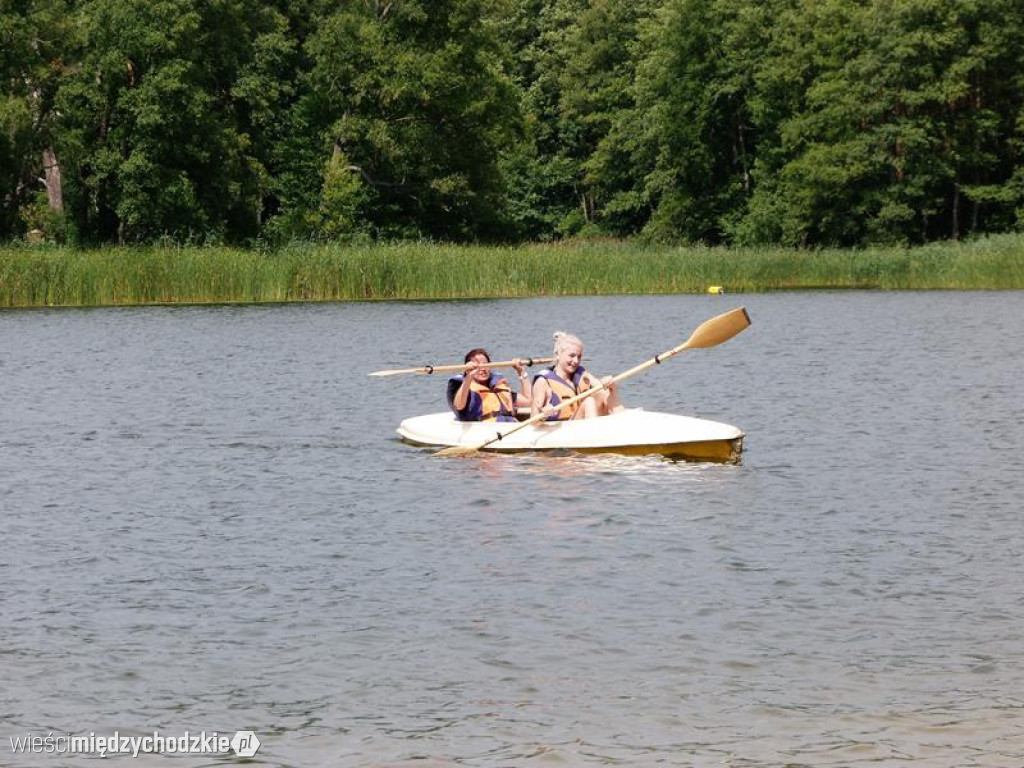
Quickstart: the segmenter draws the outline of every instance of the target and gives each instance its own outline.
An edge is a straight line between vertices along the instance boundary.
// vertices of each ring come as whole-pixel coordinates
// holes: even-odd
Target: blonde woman
[[[534,377],[531,410],[534,416],[548,406],[554,406],[589,389],[599,386],[598,379],[584,369],[582,365],[584,348],[582,342],[575,336],[559,331],[554,334],[554,364]],[[612,383],[612,377],[605,377],[601,380],[608,388],[578,402],[552,412],[547,420],[558,421],[607,415],[622,409],[616,386]]]

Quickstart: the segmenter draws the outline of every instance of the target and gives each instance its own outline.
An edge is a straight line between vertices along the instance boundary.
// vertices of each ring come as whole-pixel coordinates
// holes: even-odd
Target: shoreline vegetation
[[[966,242],[942,242],[917,247],[799,250],[776,247],[750,248],[643,245],[622,241],[581,241],[513,246],[466,246],[416,242],[385,245],[294,244],[270,251],[210,246],[155,246],[109,247],[87,250],[48,245],[0,245],[0,307],[95,306],[374,300],[434,300],[635,294],[703,293],[718,285],[727,293],[833,289],[924,290],[1024,290],[1024,235],[997,235]]]

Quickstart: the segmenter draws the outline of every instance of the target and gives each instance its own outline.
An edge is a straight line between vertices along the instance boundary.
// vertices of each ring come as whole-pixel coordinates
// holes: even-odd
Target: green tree
[[[252,144],[273,120],[274,103],[287,93],[286,72],[279,72],[290,51],[285,24],[277,11],[253,0],[89,0],[79,10],[86,46],[76,73],[64,79],[57,97],[63,117],[62,146],[74,173],[67,183],[72,189],[76,216],[90,237],[101,240],[140,241],[160,236],[245,238],[257,234],[265,173]]]
[[[750,106],[756,92],[755,79],[771,24],[772,4],[756,4],[738,0],[668,0],[650,20],[642,22],[638,50],[645,53],[636,66],[634,109],[620,111],[600,152],[619,166],[631,165],[635,174],[631,188],[621,183],[608,208],[639,223],[645,218],[644,233],[653,239],[719,242],[727,237],[735,217],[744,210],[752,191],[751,174],[758,138]]]
[[[511,71],[521,96],[524,119],[524,130],[518,141],[504,148],[501,159],[503,174],[507,182],[510,213],[517,238],[545,239],[577,231],[582,223],[579,188],[581,154],[573,121],[564,119],[561,106],[569,44],[579,18],[586,8],[588,0],[522,0],[500,27],[502,36],[511,43]]]
[[[1021,108],[1021,9],[1010,1],[878,0],[862,5],[834,0],[797,19],[792,13],[789,36],[803,37],[802,45],[784,46],[776,70],[792,60],[789,51],[802,48],[806,60],[824,62],[807,80],[803,102],[780,122],[781,151],[760,166],[759,187],[744,227],[750,237],[799,244],[814,243],[919,242],[942,237],[959,237],[967,231],[1007,227],[1019,202],[1019,185],[1012,179],[1016,161],[1006,149],[1020,134],[1016,118]]]
[[[301,138],[283,141],[278,154],[289,183],[281,188],[283,230],[317,221],[319,234],[339,234],[347,230],[364,230],[376,236],[424,236],[453,239],[495,236],[500,226],[501,182],[496,163],[498,149],[518,121],[516,94],[502,71],[494,31],[483,22],[483,0],[440,0],[436,2],[349,0],[323,18],[305,45],[311,65],[302,96],[287,120]],[[340,218],[331,221],[331,211],[338,211],[339,193],[345,200]]]
[[[586,226],[617,235],[633,234],[643,226],[647,212],[622,203],[637,185],[637,171],[621,148],[621,131],[630,127],[637,113],[635,95],[636,63],[640,56],[639,27],[650,19],[656,4],[648,0],[623,3],[614,0],[591,0],[568,40],[566,59],[562,74],[561,121],[570,135],[579,167],[578,184],[579,208]],[[619,195],[618,205],[610,204]]]
[[[605,207],[622,185],[630,185],[632,176],[614,148],[598,151],[623,111],[632,109],[636,33],[639,20],[650,14],[653,0],[622,3],[611,0],[523,0],[503,24],[503,37],[512,44],[513,73],[522,93],[527,128],[520,141],[503,153],[512,212],[520,236],[546,239],[558,236],[607,232],[623,234],[636,227],[634,217]]]
[[[62,0],[22,0],[0,4],[0,175],[0,238],[21,234],[28,225],[45,227],[50,235],[60,235],[63,229],[63,190],[60,160],[55,148],[57,115],[54,98],[60,81],[66,70],[65,56],[77,48],[74,26],[70,21],[70,5]]]

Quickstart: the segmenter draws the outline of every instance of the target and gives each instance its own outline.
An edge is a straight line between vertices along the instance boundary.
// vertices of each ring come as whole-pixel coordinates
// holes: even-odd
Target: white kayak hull
[[[565,422],[543,422],[525,427],[489,445],[485,450],[499,452],[544,451],[569,451],[587,453],[614,453],[636,455],[653,453],[692,460],[735,462],[741,456],[744,433],[734,426],[685,416],[634,409],[627,409],[609,416]],[[457,421],[449,411],[405,419],[396,431],[403,440],[414,445],[446,447],[475,447],[516,425],[510,423]]]

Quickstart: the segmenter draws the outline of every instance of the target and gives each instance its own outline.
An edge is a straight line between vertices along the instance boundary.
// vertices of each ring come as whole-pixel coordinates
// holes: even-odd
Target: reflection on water
[[[547,451],[543,453],[502,454],[483,452],[462,459],[473,462],[472,470],[485,472],[492,471],[498,474],[524,472],[540,475],[544,477],[558,477],[597,474],[608,474],[616,477],[629,476],[642,480],[654,480],[660,476],[673,477],[681,473],[690,476],[722,477],[709,462],[692,462],[654,454],[634,456],[611,453],[599,454],[581,454],[568,451]]]
[[[401,418],[442,408],[444,379],[368,380],[366,371],[451,356],[485,341],[499,357],[541,353],[553,327],[584,333],[589,367],[601,375],[629,368],[727,308],[715,297],[662,297],[411,304],[1,312],[0,507],[4,513],[0,637],[0,765],[66,765],[65,757],[11,755],[7,737],[51,731],[137,734],[254,730],[264,742],[255,764],[288,766],[623,765],[839,766],[911,764],[939,768],[1024,765],[1024,667],[1018,630],[1024,617],[1024,580],[1019,578],[1024,400],[1019,395],[1024,294],[883,294],[748,296],[754,326],[719,349],[693,351],[623,387],[628,403],[735,424],[748,433],[742,465],[673,462],[657,456],[490,454],[448,460],[398,442],[393,432]],[[174,765],[210,766],[218,760],[178,757]],[[166,765],[169,758],[150,756],[130,765]]]

